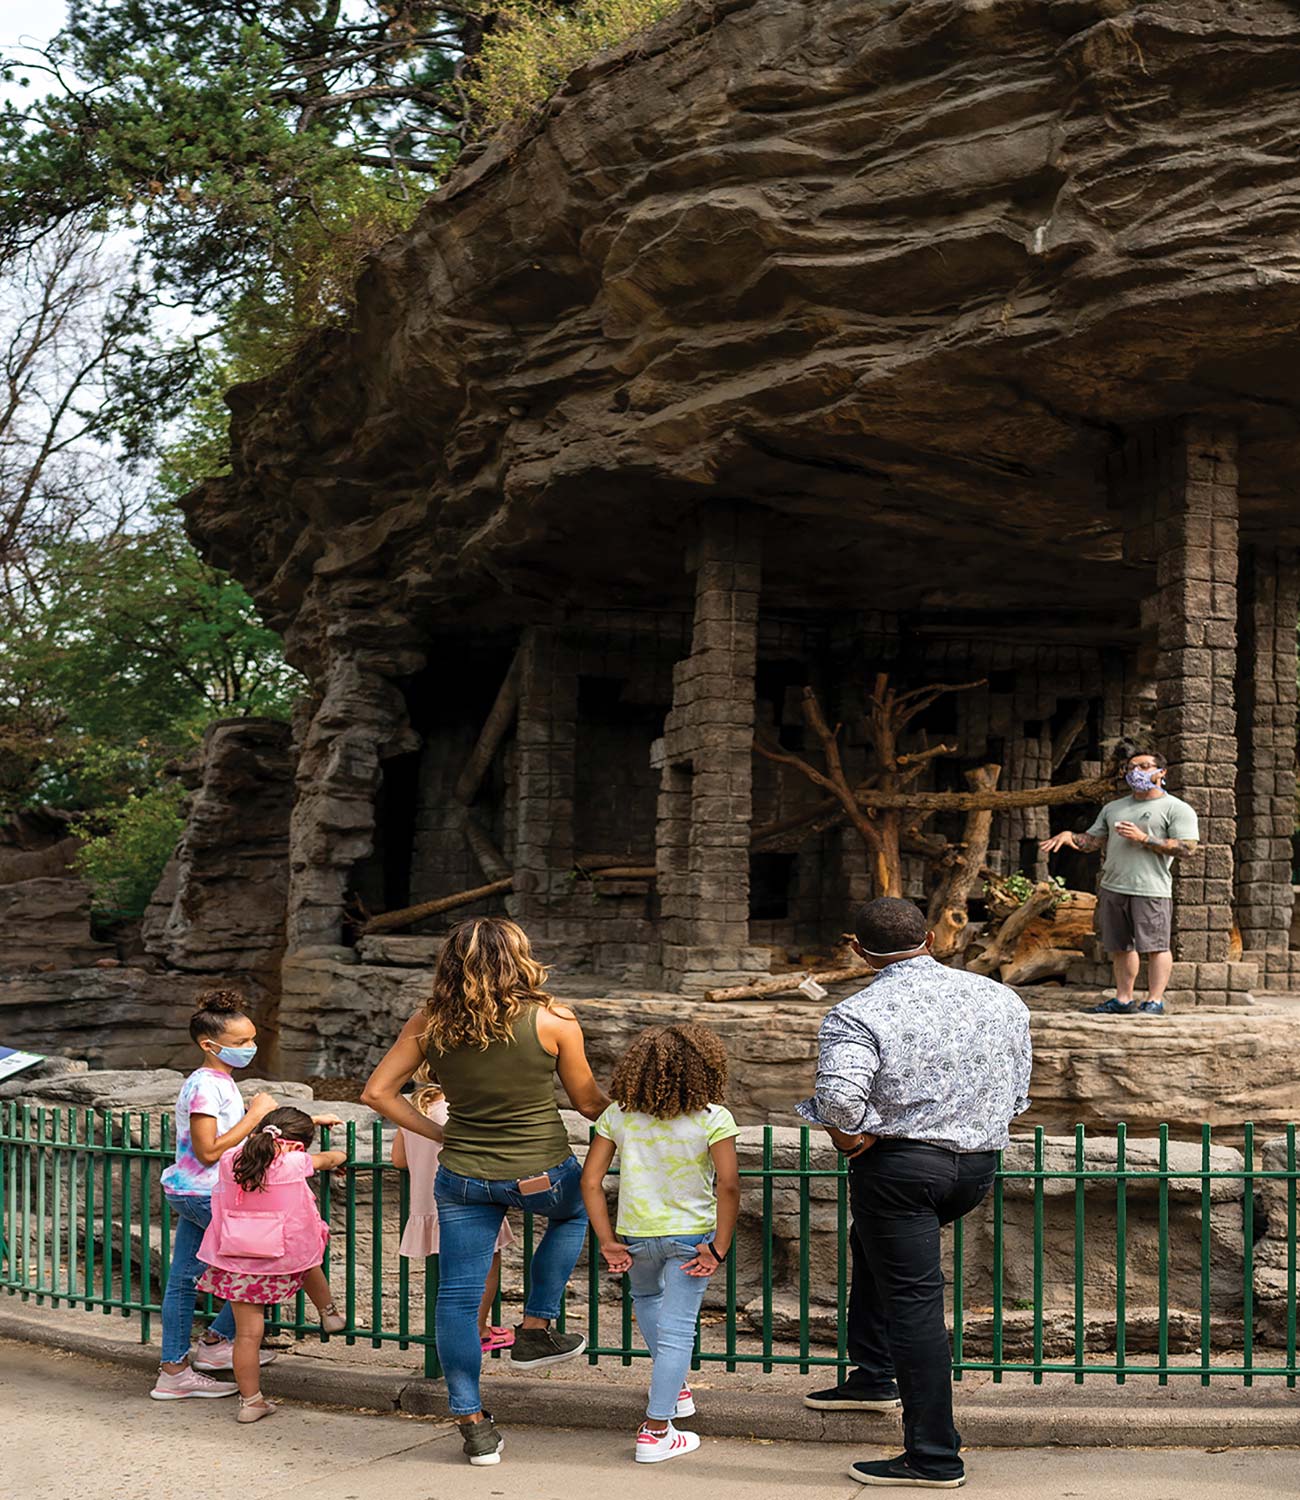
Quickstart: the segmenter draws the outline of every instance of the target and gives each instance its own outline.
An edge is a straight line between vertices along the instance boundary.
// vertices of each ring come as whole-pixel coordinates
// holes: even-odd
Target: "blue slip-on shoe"
[[[1136,1013],[1138,1009],[1137,1001],[1123,1003],[1112,997],[1095,1006],[1087,1008],[1084,1013],[1093,1014],[1118,1015],[1128,1015]]]
[[[1138,1014],[1149,1016],[1162,1016],[1166,1013],[1163,1001],[1144,1001],[1138,1005]]]

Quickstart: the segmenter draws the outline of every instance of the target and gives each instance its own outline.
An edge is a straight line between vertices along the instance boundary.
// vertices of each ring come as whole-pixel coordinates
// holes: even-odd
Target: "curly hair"
[[[647,1114],[664,1119],[695,1113],[724,1099],[728,1070],[726,1047],[715,1032],[695,1022],[646,1029],[637,1035],[615,1068],[609,1092],[624,1110]]]
[[[233,1175],[236,1182],[243,1190],[252,1192],[264,1190],[267,1175],[276,1155],[278,1141],[282,1139],[296,1142],[308,1148],[314,1139],[315,1127],[310,1116],[296,1107],[283,1106],[270,1112],[247,1138],[234,1161]]]
[[[513,1038],[515,1024],[528,1004],[554,1010],[554,1001],[543,991],[548,971],[533,957],[528,939],[521,926],[507,919],[480,918],[463,921],[450,931],[437,958],[431,995],[426,1005],[427,1024],[422,1039],[428,1053],[445,1053],[463,1046],[485,1051],[492,1042],[508,1042]]]
[[[226,1031],[233,1019],[246,1016],[247,999],[239,990],[215,988],[204,991],[198,997],[195,1010],[189,1022],[190,1036],[196,1043],[203,1039],[217,1038]]]

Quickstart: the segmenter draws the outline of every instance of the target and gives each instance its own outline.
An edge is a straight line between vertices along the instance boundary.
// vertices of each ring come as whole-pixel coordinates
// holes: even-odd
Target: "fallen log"
[[[657,876],[657,868],[651,864],[644,866],[605,866],[583,872],[589,874],[594,880],[611,879],[640,880],[654,880]]]
[[[1023,959],[1015,959],[1001,966],[999,977],[1003,983],[1013,987],[1031,984],[1050,978],[1063,978],[1070,964],[1078,960],[1080,956],[1078,950],[1055,948],[1039,948]]]
[[[367,921],[361,929],[362,936],[400,929],[427,918],[513,890],[514,880],[512,876],[482,886],[394,911],[383,913]]]
[[[823,986],[874,974],[874,970],[865,962],[856,962],[851,965],[811,972],[799,971],[765,977],[748,984],[706,991],[703,997],[705,1001],[718,1002],[748,1000],[795,992],[808,978]]]
[[[966,965],[968,971],[991,977],[1013,953],[1023,932],[1034,919],[1049,909],[1061,893],[1048,882],[1044,881],[1035,886],[1029,897],[1001,926],[986,947]]]

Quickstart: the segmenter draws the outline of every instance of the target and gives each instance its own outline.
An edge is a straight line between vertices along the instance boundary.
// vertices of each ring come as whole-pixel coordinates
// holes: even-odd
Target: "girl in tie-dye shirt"
[[[244,1012],[243,996],[232,990],[216,990],[203,993],[190,1023],[190,1035],[201,1055],[201,1065],[183,1082],[176,1105],[175,1162],[162,1172],[162,1185],[176,1226],[168,1280],[162,1304],[162,1361],[151,1396],[158,1401],[234,1395],[238,1387],[201,1372],[230,1370],[233,1356],[234,1320],[230,1308],[224,1306],[191,1361],[191,1341],[196,1299],[195,1283],[203,1268],[196,1255],[211,1216],[211,1194],[216,1185],[220,1155],[242,1142],[277,1104],[270,1094],[257,1093],[246,1110],[232,1072],[248,1065],[256,1053],[256,1026]]]

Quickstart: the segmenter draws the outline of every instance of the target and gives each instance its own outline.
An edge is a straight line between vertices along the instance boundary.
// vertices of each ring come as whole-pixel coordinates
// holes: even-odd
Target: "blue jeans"
[[[439,1281],[436,1310],[436,1339],[438,1355],[447,1380],[450,1412],[456,1417],[481,1411],[480,1382],[482,1353],[478,1328],[478,1313],[499,1232],[508,1207],[523,1209],[548,1218],[548,1226],[534,1253],[525,1314],[549,1320],[557,1317],[586,1235],[587,1218],[580,1191],[581,1167],[573,1155],[549,1171],[551,1190],[522,1196],[515,1180],[496,1181],[467,1178],[440,1167],[435,1178],[435,1197],[440,1228]]]
[[[176,1220],[169,1275],[162,1303],[162,1362],[179,1364],[190,1352],[196,1303],[195,1282],[206,1268],[197,1258],[197,1252],[211,1217],[210,1197],[166,1193],[167,1199]],[[229,1304],[225,1304],[211,1326],[211,1331],[227,1341],[233,1339],[235,1330],[233,1313]]]
[[[652,1371],[646,1416],[658,1420],[672,1417],[690,1365],[700,1309],[710,1278],[689,1276],[680,1268],[696,1256],[696,1243],[713,1241],[711,1231],[694,1236],[654,1237],[624,1236],[632,1261],[629,1277],[637,1322],[652,1357]]]

